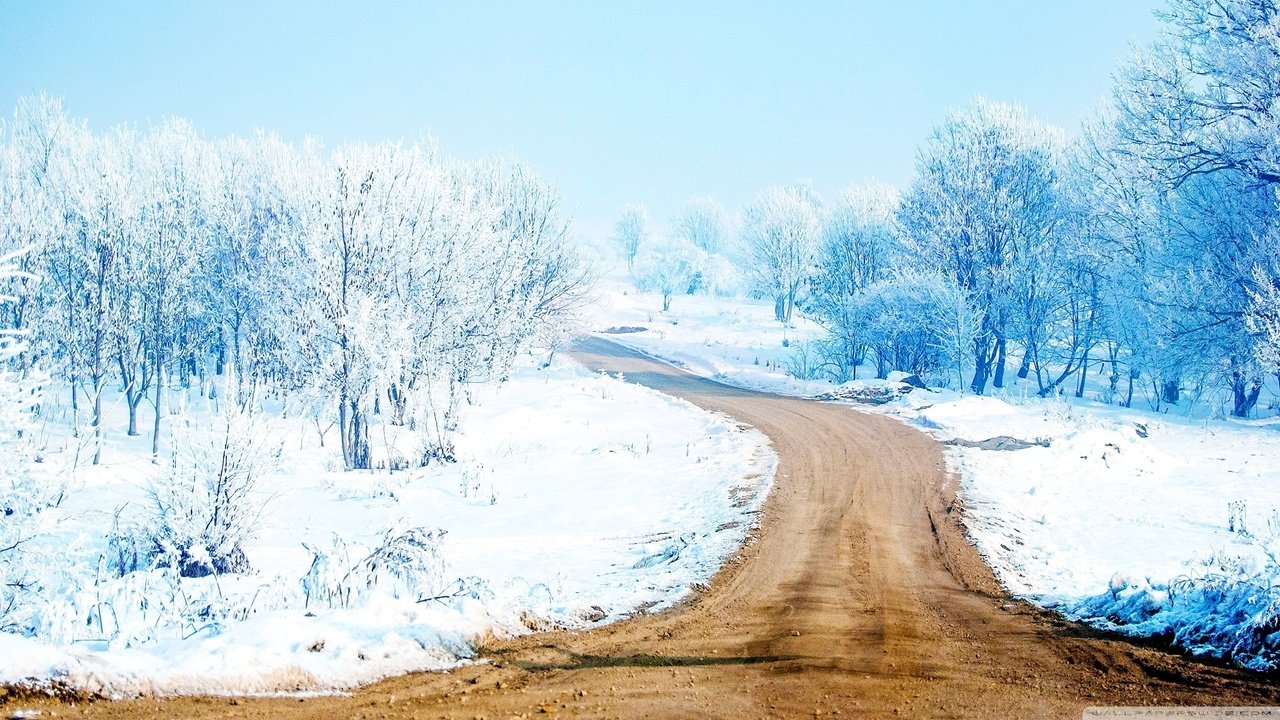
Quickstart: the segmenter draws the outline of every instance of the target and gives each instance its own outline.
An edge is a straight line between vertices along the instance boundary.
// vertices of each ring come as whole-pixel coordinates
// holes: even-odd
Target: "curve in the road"
[[[254,716],[287,717],[505,717],[542,714],[613,717],[889,717],[1078,718],[1088,705],[1271,705],[1280,695],[1273,679],[1097,635],[1003,596],[988,570],[963,536],[959,508],[936,441],[898,422],[843,406],[750,392],[698,378],[597,337],[580,342],[574,355],[589,367],[608,371],[753,425],[771,438],[780,459],[775,487],[764,508],[759,532],[717,575],[708,589],[677,609],[582,632],[557,632],[489,643],[481,653],[492,662],[442,674],[421,674],[389,679],[345,697],[235,700],[201,698],[94,704],[94,717]],[[61,705],[59,715],[84,710]]]

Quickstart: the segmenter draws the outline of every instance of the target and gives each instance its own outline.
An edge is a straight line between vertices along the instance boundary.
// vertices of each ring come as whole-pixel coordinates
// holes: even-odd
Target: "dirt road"
[[[489,644],[481,654],[493,663],[442,674],[423,674],[390,679],[346,697],[235,700],[199,698],[68,704],[33,703],[46,714],[106,717],[240,717],[491,718],[547,714],[624,718],[893,717],[1078,718],[1086,705],[1280,705],[1277,679],[1204,664],[1165,652],[1107,639],[1002,597],[989,571],[964,539],[939,446],[928,437],[891,420],[840,406],[752,393],[698,379],[595,338],[584,342],[576,353],[582,361],[754,425],[771,438],[781,459],[775,488],[763,511],[760,532],[715,578],[710,588],[679,609],[586,632],[557,632]]]

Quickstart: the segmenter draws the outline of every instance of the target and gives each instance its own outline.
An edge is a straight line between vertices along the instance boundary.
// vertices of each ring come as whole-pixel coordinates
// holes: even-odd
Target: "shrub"
[[[196,578],[214,574],[245,573],[251,569],[243,547],[257,532],[265,501],[257,491],[258,482],[278,461],[281,446],[273,444],[261,423],[251,414],[239,412],[233,407],[215,419],[211,427],[202,427],[191,419],[177,425],[172,432],[172,458],[168,466],[150,481],[149,492],[152,505],[149,521],[140,528],[130,528],[113,534],[112,545],[120,574],[142,569],[136,565],[176,568],[182,577]]]

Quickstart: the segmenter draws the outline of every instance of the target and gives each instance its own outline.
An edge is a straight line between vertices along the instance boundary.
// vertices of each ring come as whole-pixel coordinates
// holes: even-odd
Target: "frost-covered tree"
[[[1102,334],[1109,371],[1109,394],[1126,406],[1132,406],[1135,388],[1145,379],[1154,385],[1156,402],[1176,392],[1188,359],[1170,350],[1164,333],[1158,332],[1170,310],[1146,301],[1152,296],[1154,275],[1148,269],[1156,259],[1154,251],[1165,232],[1159,228],[1161,215],[1155,178],[1133,157],[1113,152],[1113,124],[1102,117],[1088,123],[1074,153],[1073,187],[1082,207],[1088,210],[1089,219],[1082,224],[1083,238],[1096,252],[1101,280]]]
[[[310,389],[335,405],[344,466],[348,469],[371,468],[369,426],[373,419],[377,377],[384,361],[394,361],[390,346],[407,321],[403,303],[396,300],[394,280],[408,248],[409,230],[416,216],[411,190],[416,157],[398,147],[348,145],[335,152],[331,160],[309,154],[304,158],[314,183],[302,223],[305,272],[311,283],[298,289],[294,298],[298,335],[303,354],[298,361],[305,370]]]
[[[117,367],[122,332],[137,330],[126,313],[127,306],[120,301],[128,278],[122,271],[122,253],[135,240],[134,226],[140,216],[139,203],[140,194],[133,166],[134,133],[121,129],[96,137],[82,130],[71,137],[70,159],[60,180],[66,228],[49,249],[48,275],[60,300],[51,306],[59,316],[52,326],[52,343],[66,364],[74,409],[78,389],[92,402],[90,424],[94,441],[94,464],[100,461],[102,447],[103,395]],[[119,378],[123,387],[131,384],[127,378]]]
[[[306,376],[299,379],[318,407],[335,400],[345,467],[352,470],[373,467],[369,431],[376,414],[424,435],[417,462],[453,457],[448,436],[456,425],[459,406],[470,383],[503,378],[516,352],[546,325],[569,320],[586,276],[565,245],[566,226],[558,211],[559,196],[523,166],[503,163],[462,164],[442,159],[432,147],[346,146],[329,158],[313,152],[300,159],[306,176],[321,178],[301,218],[303,276],[311,281],[292,294],[294,333],[302,355],[294,362]],[[391,464],[409,460],[387,458]]]
[[[56,175],[64,164],[66,137],[72,130],[59,101],[43,96],[20,99],[11,121],[0,125],[0,207],[0,253],[13,253],[24,249],[11,262],[19,274],[6,279],[3,291],[14,300],[0,305],[0,326],[23,332],[31,326],[40,326],[44,303],[50,300],[34,292],[37,288],[27,287],[26,274],[37,273],[44,251],[63,228],[59,210]],[[31,355],[39,355],[43,349],[33,346]]]
[[[785,323],[791,322],[795,304],[805,287],[817,255],[821,231],[818,200],[808,186],[772,186],[744,209],[741,230],[744,247],[749,256],[748,272],[755,292],[775,300],[775,319]]]
[[[699,247],[681,238],[672,238],[662,242],[648,244],[637,254],[633,271],[641,288],[658,292],[662,297],[662,312],[669,311],[673,296],[689,293],[708,262],[708,255]]]
[[[1259,277],[1269,277],[1267,241],[1277,218],[1276,193],[1280,185],[1280,118],[1275,107],[1280,95],[1280,40],[1275,3],[1256,0],[1170,1],[1161,38],[1119,72],[1113,108],[1103,121],[1105,141],[1093,155],[1097,167],[1133,169],[1117,176],[1123,183],[1100,208],[1123,207],[1130,196],[1140,198],[1153,212],[1135,215],[1132,224],[1144,223],[1144,233],[1114,232],[1124,250],[1144,270],[1145,281],[1137,300],[1155,338],[1155,356],[1165,368],[1161,395],[1176,401],[1179,377],[1185,373],[1223,377],[1232,394],[1232,413],[1246,416],[1258,401],[1263,371],[1245,317]]]
[[[900,244],[895,233],[894,220],[899,194],[895,188],[884,184],[871,183],[847,188],[825,215],[816,269],[810,280],[810,297],[807,306],[824,324],[830,333],[829,360],[841,368],[840,377],[854,376],[866,353],[867,341],[862,336],[862,324],[855,306],[861,294],[873,284],[885,278],[890,270],[900,259]]]
[[[1192,178],[1227,171],[1270,186],[1280,182],[1280,66],[1280,10],[1271,0],[1170,0],[1161,17],[1164,22],[1160,39],[1121,69],[1115,95],[1118,151],[1136,158],[1171,186],[1179,186]]]
[[[427,252],[435,274],[457,301],[442,305],[439,293],[420,296],[424,307],[444,309],[431,335],[442,339],[444,352],[420,352],[435,401],[429,403],[430,435],[423,457],[452,457],[450,434],[457,423],[460,404],[470,383],[504,380],[517,350],[539,336],[544,339],[561,334],[559,329],[574,322],[590,272],[567,247],[567,220],[560,212],[560,194],[525,165],[485,160],[477,163],[451,164],[444,168],[456,207],[443,203],[437,206],[443,228],[432,234],[441,250]],[[468,217],[474,228],[456,228],[451,224]],[[452,257],[453,265],[435,264],[440,257]]]
[[[220,186],[212,191],[207,212],[208,250],[198,270],[199,303],[206,309],[207,339],[211,344],[216,374],[225,376],[236,401],[243,404],[259,387],[288,377],[283,344],[288,312],[285,303],[277,302],[283,288],[300,279],[290,273],[297,268],[300,249],[299,210],[288,187],[297,187],[297,179],[289,174],[295,167],[292,149],[276,136],[260,134],[250,139],[231,138],[219,144],[216,160],[221,167],[215,175]]]
[[[984,392],[988,382],[1002,388],[1009,341],[1017,339],[1013,319],[1021,298],[1038,287],[1036,253],[1061,230],[1068,213],[1062,208],[1059,170],[1063,140],[1061,133],[1033,121],[1021,107],[979,100],[973,106],[952,112],[919,152],[916,177],[904,198],[898,215],[906,245],[929,267],[944,271],[966,293],[981,319],[981,328],[973,347],[975,372],[970,387],[976,393]]]
[[[642,205],[630,205],[623,208],[622,213],[615,225],[612,238],[622,251],[628,265],[629,271],[633,266],[634,260],[640,248],[648,238],[650,234],[649,220],[647,208]]]
[[[904,270],[888,276],[860,290],[851,302],[851,309],[865,342],[871,347],[875,356],[878,377],[885,378],[892,369],[922,375],[946,375],[957,369],[958,382],[963,383],[963,369],[978,328],[978,317],[969,304],[966,295],[950,277],[931,271]]]
[[[707,254],[723,254],[728,250],[729,232],[728,217],[723,207],[711,197],[700,197],[693,199],[672,218],[673,236],[686,242],[700,249]]]

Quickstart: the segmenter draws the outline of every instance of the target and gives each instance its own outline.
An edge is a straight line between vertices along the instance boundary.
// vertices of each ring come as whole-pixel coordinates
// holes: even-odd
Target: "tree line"
[[[873,183],[853,187],[827,205],[805,184],[769,188],[741,211],[732,256],[742,268],[752,294],[774,300],[777,320],[789,323],[796,307],[831,331],[821,349],[828,375],[841,382],[870,362],[881,377],[894,370],[948,377],[977,394],[1008,385],[1007,372],[1034,383],[1040,396],[1066,392],[1081,396],[1091,375],[1105,378],[1106,399],[1129,406],[1141,385],[1156,408],[1179,400],[1181,391],[1227,389],[1231,414],[1244,418],[1255,408],[1267,378],[1280,373],[1280,119],[1280,19],[1271,0],[1172,0],[1161,15],[1162,37],[1118,70],[1112,99],[1073,136],[1036,120],[1018,105],[981,100],[949,113],[918,150],[914,178],[904,190]],[[652,250],[660,267],[690,263],[683,216],[705,214],[693,204],[676,219],[677,232]],[[632,207],[614,232],[632,258],[640,256],[638,210]],[[696,267],[665,283],[675,293],[695,288]],[[655,287],[655,272],[644,268],[639,281]]]
[[[159,454],[168,393],[178,388],[198,388],[243,406],[273,394],[286,401],[290,412],[312,415],[320,428],[336,424],[345,469],[373,467],[369,428],[375,421],[408,429],[420,439],[409,457],[381,457],[377,462],[410,465],[452,456],[451,436],[469,383],[504,376],[518,351],[540,337],[552,337],[580,300],[587,273],[567,241],[567,222],[558,192],[523,164],[498,160],[464,162],[445,157],[434,144],[350,144],[328,150],[313,139],[295,145],[267,133],[207,141],[186,121],[172,120],[142,131],[124,126],[97,133],[67,115],[59,101],[41,96],[21,101],[0,142],[0,248],[14,252],[18,272],[7,278],[0,325],[23,337],[26,351],[17,362],[48,374],[41,403],[68,405],[75,430],[90,440],[95,464],[101,457],[105,395],[118,389],[128,410],[127,434],[139,434],[139,407],[150,407],[152,453]]]

